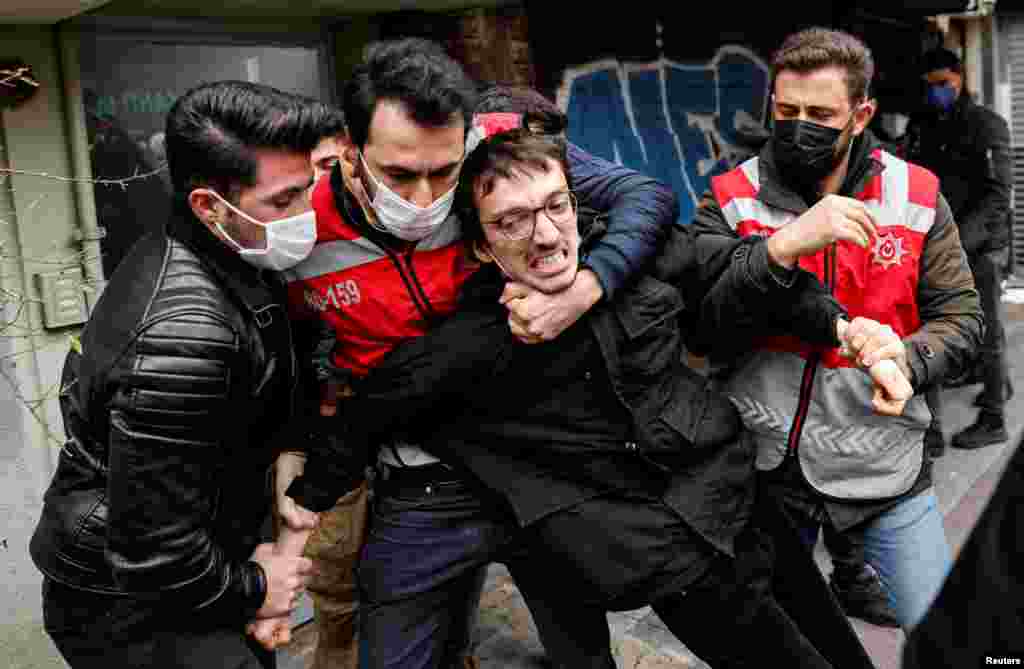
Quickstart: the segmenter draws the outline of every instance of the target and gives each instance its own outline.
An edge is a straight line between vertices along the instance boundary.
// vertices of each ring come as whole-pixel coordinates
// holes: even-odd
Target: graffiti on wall
[[[602,60],[565,70],[563,83],[558,92],[558,104],[569,115],[569,139],[591,153],[645,173],[671,186],[681,201],[680,222],[691,221],[699,196],[708,188],[710,178],[732,166],[739,155],[746,155],[737,132],[762,126],[768,95],[769,78],[768,67],[754,52],[739,46],[722,46],[706,64],[685,64],[663,59],[647,63],[622,63],[617,60]]]

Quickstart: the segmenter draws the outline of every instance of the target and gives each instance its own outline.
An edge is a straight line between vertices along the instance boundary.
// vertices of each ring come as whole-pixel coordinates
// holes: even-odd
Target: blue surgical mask
[[[927,101],[930,106],[947,113],[953,106],[956,100],[957,95],[956,91],[952,86],[945,84],[933,84],[928,87],[927,94]]]

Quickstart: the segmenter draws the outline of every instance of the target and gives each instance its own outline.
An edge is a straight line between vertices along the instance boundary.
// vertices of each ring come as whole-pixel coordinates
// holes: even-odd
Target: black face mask
[[[837,150],[836,145],[849,123],[842,130],[803,120],[775,120],[772,141],[773,156],[777,166],[784,177],[795,182],[799,186],[804,188],[816,185],[839,165],[849,148],[851,142],[847,142],[841,150]]]

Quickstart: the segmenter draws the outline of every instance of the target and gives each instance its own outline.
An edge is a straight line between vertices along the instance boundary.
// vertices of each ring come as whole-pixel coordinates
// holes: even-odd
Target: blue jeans
[[[934,489],[930,488],[917,495],[908,498],[874,518],[848,530],[844,533],[855,542],[862,542],[865,559],[875,569],[886,588],[891,604],[902,627],[908,631],[922,619],[939,591],[952,565],[951,553],[946,537]],[[791,509],[791,513],[800,518],[802,536],[813,546],[821,523]]]
[[[467,619],[474,619],[487,564],[496,558],[518,527],[493,504],[485,504],[477,490],[453,474],[440,473],[439,477],[413,485],[396,484],[397,476],[390,480],[378,480],[367,539],[356,573],[360,592],[360,666],[364,669],[425,669],[462,667],[461,657],[469,645]]]
[[[930,488],[920,494],[906,500],[866,524],[863,530],[866,560],[873,566],[888,589],[890,601],[902,626],[908,630],[920,622],[938,593],[952,566],[951,551],[945,535],[942,517],[934,490]]]

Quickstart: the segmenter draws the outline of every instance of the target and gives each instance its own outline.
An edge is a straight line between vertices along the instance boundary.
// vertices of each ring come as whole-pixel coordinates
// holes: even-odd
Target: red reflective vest
[[[796,450],[807,481],[822,493],[841,499],[878,499],[902,494],[912,486],[923,463],[923,436],[931,415],[922,397],[911,398],[902,417],[879,417],[871,411],[872,386],[868,377],[834,349],[815,351],[791,338],[765,338],[730,377],[727,390],[758,446],[757,466],[768,471],[780,465],[788,451]],[[926,237],[935,219],[939,182],[931,172],[877,149],[871,156],[885,167],[853,197],[864,202],[879,226],[874,243],[866,249],[844,241],[800,261],[800,267],[816,275],[853,317],[862,316],[890,325],[903,338],[921,328],[917,299],[920,263]],[[740,235],[769,236],[798,216],[757,199],[761,176],[757,157],[731,171],[712,179],[712,191],[730,227]]]
[[[309,257],[287,272],[289,305],[297,316],[314,314],[332,326],[336,336],[335,365],[363,376],[385,355],[403,340],[425,334],[433,316],[447,316],[454,310],[461,286],[477,267],[468,258],[461,236],[461,226],[452,214],[440,228],[409,251],[398,253],[384,248],[364,237],[339,212],[328,176],[317,183],[312,197],[317,223],[317,243]]]

